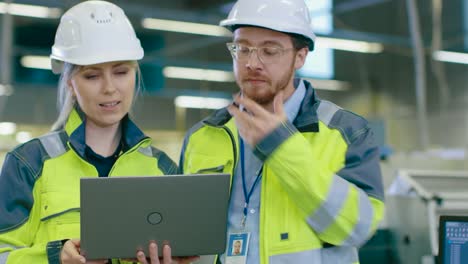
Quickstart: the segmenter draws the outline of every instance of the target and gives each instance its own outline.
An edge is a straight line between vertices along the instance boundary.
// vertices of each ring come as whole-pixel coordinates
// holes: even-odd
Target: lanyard
[[[262,175],[263,167],[263,165],[256,174],[256,178],[252,186],[248,192],[247,189],[245,175],[245,168],[244,159],[245,161],[244,152],[244,144],[242,139],[240,139],[241,171],[242,183],[244,198],[245,198],[245,202],[243,210],[243,217],[241,223],[241,227],[244,229],[247,216],[248,207],[250,200],[251,197],[256,186],[260,180]]]

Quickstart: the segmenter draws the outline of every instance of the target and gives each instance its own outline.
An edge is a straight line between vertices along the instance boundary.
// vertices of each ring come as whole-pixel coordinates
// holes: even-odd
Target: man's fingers
[[[78,248],[79,248],[81,243],[80,240],[81,239],[70,239],[70,243],[71,242]]]
[[[228,107],[228,110],[235,120],[235,122],[240,133],[243,137],[244,138],[250,131],[255,126],[256,118],[248,113],[240,111],[237,107],[236,107],[232,105]]]
[[[237,105],[233,104],[230,104],[227,108],[227,109],[231,116],[237,116],[240,111]]]
[[[143,251],[142,250],[138,250],[140,251],[137,251],[137,258],[138,262],[140,262],[142,264],[148,264],[147,259],[146,261],[146,257]]]
[[[236,95],[233,99],[236,104],[238,105],[242,105],[248,113],[254,116],[262,116],[269,113],[264,108],[257,103],[251,99],[245,96],[242,96]]]
[[[86,263],[86,259],[82,256],[74,256],[73,259],[74,259],[80,263],[84,263],[82,264]]]
[[[71,239],[67,241],[66,241],[64,245],[60,254],[60,258],[62,263],[69,263],[70,260],[74,263],[85,263],[86,261],[85,257],[81,256],[80,253],[80,240],[78,239]]]
[[[231,115],[232,116],[236,118],[243,124],[247,124],[250,122],[252,122],[252,118],[253,118],[250,114],[242,111],[236,106],[232,104],[227,107],[228,111]]]
[[[166,244],[166,245],[163,246],[163,260],[164,264],[171,264],[172,262],[172,255],[170,246]]]
[[[253,146],[277,127],[279,123],[286,121],[287,117],[284,111],[283,104],[284,97],[283,92],[279,92],[275,97],[273,103],[273,114],[254,101],[248,98],[235,95],[233,104],[228,106],[228,110],[235,120],[235,122],[241,138],[251,146]],[[241,111],[240,107],[241,105],[245,107],[245,111]]]
[[[157,245],[153,240],[149,245],[149,252],[150,256],[151,264],[154,264],[159,263],[158,251],[158,247]]]

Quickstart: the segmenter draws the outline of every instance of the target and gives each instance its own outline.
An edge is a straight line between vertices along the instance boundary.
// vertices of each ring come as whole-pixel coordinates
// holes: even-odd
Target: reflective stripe
[[[320,207],[307,219],[307,223],[318,233],[321,233],[325,231],[327,227],[333,223],[340,210],[343,206],[346,201],[348,195],[349,189],[349,183],[340,177],[336,175],[334,175],[332,184],[326,199]]]
[[[151,146],[147,146],[149,147],[143,147],[145,148],[141,147],[138,150],[138,151],[143,154],[150,157],[153,157],[153,155],[152,151]]]
[[[158,167],[164,175],[173,175],[178,173],[178,168],[176,164],[163,152],[150,146],[146,147],[140,147],[137,151],[149,157],[153,157],[157,159],[158,163]]]
[[[322,249],[322,263],[327,264],[349,264],[359,262],[359,258],[357,249],[354,247],[329,247],[331,248],[326,248]]]
[[[343,244],[345,246],[350,246],[350,245],[359,247],[364,244],[367,240],[369,236],[370,231],[371,231],[373,215],[373,208],[369,199],[366,193],[358,188],[359,194],[359,222],[355,225],[354,229],[350,235]]]
[[[3,252],[5,253],[0,253],[0,264],[2,264],[6,263],[8,257],[10,253],[11,252]]]
[[[0,264],[4,264],[6,263],[9,256],[13,249],[14,250],[23,248],[25,247],[16,247],[12,245],[4,244],[2,245],[0,245],[0,251],[7,249],[9,251],[7,251],[0,253]]]
[[[303,251],[295,253],[284,254],[278,255],[274,255],[269,257],[269,264],[285,264],[296,263],[331,264],[348,264],[355,263],[359,262],[358,252],[356,248],[352,247],[333,247],[329,248],[322,248],[313,250]]]
[[[24,248],[25,247],[17,247],[13,245],[5,244],[1,245],[0,246],[0,251],[3,249],[7,248],[13,250]]]
[[[40,137],[39,138],[40,141],[42,145],[46,151],[48,155],[52,158],[56,157],[64,153],[65,153],[66,150],[59,135],[59,131],[55,133],[47,134],[47,135]]]
[[[329,125],[331,120],[337,111],[341,109],[341,108],[331,102],[322,100],[319,105],[317,110],[317,114],[319,118],[319,120],[326,124],[327,126]]]

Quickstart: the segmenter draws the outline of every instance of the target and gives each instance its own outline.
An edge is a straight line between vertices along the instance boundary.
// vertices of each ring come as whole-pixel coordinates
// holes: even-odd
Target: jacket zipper
[[[212,124],[204,122],[205,125],[218,128],[225,130],[229,137],[231,141],[233,150],[233,162],[234,160],[232,171],[232,177],[233,177],[235,172],[235,168],[237,164],[237,148],[234,135],[232,133],[227,126],[219,126]]]
[[[225,126],[220,127],[225,130],[229,136],[231,140],[233,151],[233,162],[234,160],[232,171],[232,177],[234,177],[235,169],[237,165],[237,148],[234,136],[230,130]]]
[[[148,138],[145,138],[143,139],[131,148],[128,150],[124,152],[117,158],[108,174],[108,177],[111,177],[112,173],[114,169],[114,168],[121,158],[125,155],[138,149],[142,144],[148,140]]]

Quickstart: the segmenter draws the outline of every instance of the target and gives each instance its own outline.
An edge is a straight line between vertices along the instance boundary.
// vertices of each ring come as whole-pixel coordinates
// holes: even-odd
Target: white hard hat
[[[313,32],[309,11],[304,1],[305,0],[238,0],[233,7],[230,12],[227,19],[221,21],[220,25],[232,30],[239,26],[247,25],[262,27],[286,33],[291,33],[301,35],[310,40],[309,50],[312,50],[316,36]]]
[[[115,61],[138,60],[143,58],[144,52],[132,26],[122,9],[114,4],[104,1],[86,1],[72,7],[62,16],[56,33],[55,40],[50,57],[52,61],[52,71],[59,74],[63,69],[63,62],[66,62],[77,65],[87,65]]]

